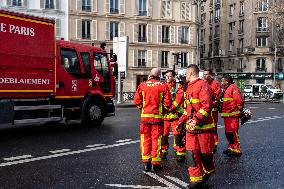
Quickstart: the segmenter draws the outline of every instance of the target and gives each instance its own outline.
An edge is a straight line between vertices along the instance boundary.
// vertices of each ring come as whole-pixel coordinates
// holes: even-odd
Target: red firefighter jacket
[[[209,85],[210,86],[213,97],[213,102],[212,111],[216,111],[218,110],[217,108],[218,104],[218,100],[221,93],[221,87],[219,82],[213,79],[214,80],[212,80],[208,82],[207,80],[207,82]]]
[[[164,109],[168,110],[170,108],[171,104],[171,95],[169,90],[165,83],[160,82],[159,80],[155,79],[152,78],[140,84],[135,94],[134,100],[134,104],[140,109],[141,109],[141,121],[146,122],[163,122],[164,110]]]
[[[193,130],[188,131],[193,133],[197,132],[204,131],[214,130],[214,126],[212,116],[211,118],[212,104],[212,96],[211,92],[210,87],[205,81],[199,78],[194,81],[188,83],[188,87],[186,93],[185,105],[185,109],[184,114],[180,117],[179,122],[179,124],[183,124],[186,120],[186,127],[188,130],[188,120],[191,119],[195,120],[197,124],[196,125]]]
[[[170,83],[167,83],[167,85],[169,88],[171,93],[172,101],[172,105],[169,111],[169,112],[166,113],[164,117],[164,120],[175,120],[179,118],[178,113],[183,113],[183,108],[182,108],[184,101],[184,87],[180,84],[176,84],[176,82],[174,81]]]
[[[242,96],[239,89],[235,84],[232,84],[230,85],[223,90],[225,90],[224,95],[221,100],[222,100],[222,106],[221,113],[221,117],[240,117],[241,111],[243,107],[244,103]]]

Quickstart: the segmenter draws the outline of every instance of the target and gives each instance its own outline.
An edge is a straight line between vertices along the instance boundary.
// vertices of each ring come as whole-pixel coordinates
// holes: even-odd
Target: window
[[[266,67],[265,62],[266,61],[265,58],[258,58],[256,61],[256,71],[266,71]]]
[[[138,41],[139,42],[146,42],[147,41],[146,34],[147,33],[146,30],[146,24],[140,24],[139,26]]]
[[[22,0],[13,0],[12,2],[12,6],[22,6]]]
[[[268,0],[258,0],[257,4],[258,6],[258,10],[261,11],[268,11],[268,4],[269,6]]]
[[[244,15],[244,2],[240,2],[240,14],[241,16]]]
[[[147,0],[139,0],[139,16],[147,16],[147,8],[146,10],[147,4]]]
[[[146,67],[146,51],[138,50],[138,67]]]
[[[182,26],[181,29],[181,41],[179,41],[183,44],[188,44],[189,42],[189,28],[184,26]]]
[[[187,53],[186,52],[182,52],[180,56],[181,56],[181,67],[187,67],[188,66]]]
[[[264,47],[267,46],[267,37],[256,37],[256,46],[260,47]]]
[[[255,31],[259,32],[263,32],[267,31],[267,17],[261,17],[257,18],[257,30]]]
[[[79,74],[81,73],[79,60],[77,54],[75,50],[69,49],[60,49],[61,59],[61,64],[65,69],[65,70],[71,74]]]
[[[162,0],[161,11],[161,17],[171,17],[171,12],[172,10],[171,5],[171,1],[169,0]]]
[[[116,14],[119,13],[118,4],[118,0],[109,0],[110,2],[110,13]]]
[[[233,51],[234,45],[234,40],[229,40],[229,51]]]
[[[215,26],[215,32],[214,37],[219,37],[220,35],[220,27],[219,26]]]
[[[240,39],[239,42],[239,50],[240,48],[239,53],[241,53],[243,52],[244,44],[244,39]]]
[[[244,33],[244,21],[242,20],[240,21],[239,22],[239,34]]]
[[[90,32],[91,34],[90,29],[90,27],[91,23],[90,25],[91,21],[89,20],[82,20],[82,39],[90,39],[91,37]]]
[[[110,40],[113,40],[114,37],[118,37],[118,29],[119,23],[117,22],[110,22]]]
[[[90,1],[92,0],[82,0],[82,11],[89,11],[87,12],[91,11],[91,2]]]
[[[82,60],[84,65],[86,76],[87,74],[88,78],[92,78],[91,67],[90,58],[90,54],[88,53],[81,53]]]
[[[229,15],[232,16],[233,16],[235,7],[235,4],[231,4],[229,10]]]
[[[169,26],[162,26],[162,42],[165,43],[169,43]]]
[[[215,11],[215,22],[220,21],[220,8],[216,8]]]
[[[167,68],[168,66],[168,59],[169,51],[162,51],[161,63],[161,67],[163,68]]]
[[[211,11],[210,14],[209,23],[212,23],[213,21],[213,11]]]
[[[232,33],[233,31],[234,26],[235,26],[234,22],[230,22],[232,23],[229,23],[229,33]]]
[[[283,67],[282,58],[278,58],[278,71],[282,72],[283,71]]]
[[[54,9],[55,8],[54,4],[54,0],[45,0],[45,9]]]

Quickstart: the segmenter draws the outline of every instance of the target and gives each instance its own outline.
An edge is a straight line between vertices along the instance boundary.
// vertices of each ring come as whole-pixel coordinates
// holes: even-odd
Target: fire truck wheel
[[[97,126],[101,124],[103,122],[104,118],[104,111],[102,102],[101,102],[97,100],[90,100],[86,106],[85,110],[85,114],[83,120],[82,119],[83,124],[88,125]]]

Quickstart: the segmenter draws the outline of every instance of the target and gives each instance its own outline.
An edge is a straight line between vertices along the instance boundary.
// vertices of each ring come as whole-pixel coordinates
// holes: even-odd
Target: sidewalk
[[[117,104],[115,100],[114,103],[114,104],[116,108],[123,108],[136,107],[134,103],[132,102],[124,102],[120,104]]]

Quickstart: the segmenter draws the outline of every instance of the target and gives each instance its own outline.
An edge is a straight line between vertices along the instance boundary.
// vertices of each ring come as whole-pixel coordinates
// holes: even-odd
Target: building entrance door
[[[141,82],[147,81],[146,80],[148,79],[148,75],[137,75],[137,79],[136,86],[137,89]]]

